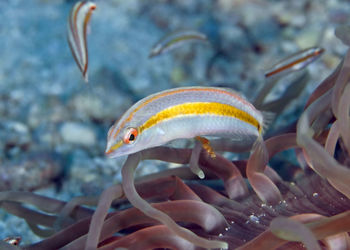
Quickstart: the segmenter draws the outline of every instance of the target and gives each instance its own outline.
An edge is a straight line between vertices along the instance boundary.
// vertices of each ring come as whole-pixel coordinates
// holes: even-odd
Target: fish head
[[[108,133],[107,140],[107,145],[105,155],[111,158],[115,158],[120,156],[127,155],[140,151],[147,148],[148,144],[144,137],[140,132],[140,130],[138,126],[134,124],[124,124],[122,127],[117,123],[110,128]]]
[[[151,51],[148,57],[151,58],[152,58],[160,54],[162,49],[162,48],[161,44],[157,44],[153,47],[152,47]]]

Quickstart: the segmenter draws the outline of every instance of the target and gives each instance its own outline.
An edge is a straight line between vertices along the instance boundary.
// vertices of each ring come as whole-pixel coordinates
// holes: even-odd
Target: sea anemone
[[[343,60],[333,73],[322,82],[311,95],[298,122],[289,126],[265,140],[265,146],[253,152],[248,159],[230,161],[218,154],[215,158],[210,157],[204,149],[200,156],[200,165],[206,176],[206,180],[199,180],[186,166],[172,169],[138,179],[134,186],[134,171],[141,160],[150,159],[181,164],[186,164],[190,161],[191,149],[160,147],[145,150],[129,156],[122,169],[123,182],[106,189],[99,198],[78,197],[67,203],[31,193],[9,191],[0,193],[1,207],[12,214],[24,218],[33,231],[46,239],[33,244],[19,247],[10,245],[4,242],[0,243],[4,249],[114,249],[118,248],[137,249],[148,249],[159,248],[182,249],[215,248],[224,247],[246,249],[306,248],[311,249],[330,248],[349,249],[350,215],[350,171],[347,166],[349,162],[350,137],[349,128],[350,88],[348,84],[350,77],[350,54],[349,50]],[[277,153],[294,147],[300,163],[300,170],[290,180],[285,181],[271,168],[267,165],[270,158]],[[98,205],[95,211],[80,205]],[[229,151],[245,150],[231,147]],[[36,210],[27,206],[35,206]],[[249,187],[245,179],[249,181]]]

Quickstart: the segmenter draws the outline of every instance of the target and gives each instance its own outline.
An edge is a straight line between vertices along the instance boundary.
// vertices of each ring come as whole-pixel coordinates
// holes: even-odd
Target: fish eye
[[[123,142],[126,144],[131,144],[136,140],[138,133],[138,132],[136,128],[128,128],[123,139]]]

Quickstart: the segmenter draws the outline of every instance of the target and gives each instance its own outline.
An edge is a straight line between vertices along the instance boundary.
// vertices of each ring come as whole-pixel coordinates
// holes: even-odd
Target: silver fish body
[[[172,89],[160,92],[147,97],[134,104],[109,130],[106,154],[111,157],[116,157],[133,153],[149,148],[165,144],[176,139],[184,139],[193,138],[197,136],[206,136],[233,139],[239,141],[249,140],[253,142],[258,138],[261,133],[263,124],[263,116],[252,104],[233,91],[221,88],[207,87],[188,87]]]

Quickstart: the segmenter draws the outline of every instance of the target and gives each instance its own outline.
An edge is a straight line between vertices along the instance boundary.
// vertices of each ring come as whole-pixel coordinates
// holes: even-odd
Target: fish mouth
[[[105,154],[106,157],[111,158],[115,158],[125,155],[125,154],[119,151],[112,150],[110,149],[106,149]]]
[[[105,154],[107,157],[114,158],[118,156],[122,155],[119,148],[122,146],[123,142],[121,141],[120,141],[115,144],[107,144],[107,147],[105,151]]]
[[[115,151],[112,150],[107,148],[105,152],[105,156],[112,158],[110,157],[112,157],[112,153]]]

